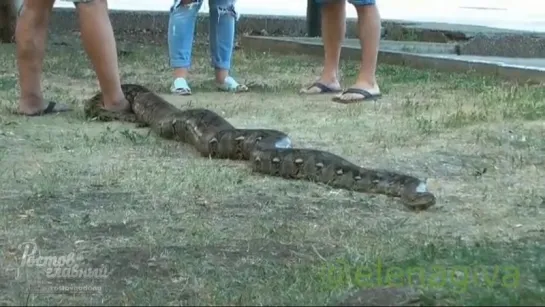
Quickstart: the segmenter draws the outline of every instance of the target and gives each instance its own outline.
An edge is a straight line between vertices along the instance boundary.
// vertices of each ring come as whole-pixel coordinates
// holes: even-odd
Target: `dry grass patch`
[[[329,96],[301,97],[295,93],[319,73],[319,61],[304,56],[282,57],[239,49],[235,57],[235,77],[250,84],[251,92],[240,96],[215,92],[206,49],[201,43],[195,51],[191,98],[167,95],[171,77],[165,46],[143,46],[131,41],[121,41],[121,68],[124,83],[137,82],[157,91],[173,104],[212,108],[237,126],[278,129],[289,133],[296,146],[329,150],[363,166],[391,169],[429,178],[430,188],[439,197],[436,207],[418,214],[408,211],[394,199],[337,190],[307,182],[291,181],[252,174],[243,162],[199,159],[192,147],[161,139],[129,124],[91,122],[83,117],[82,102],[98,89],[94,75],[75,37],[58,37],[48,51],[44,86],[47,98],[74,104],[79,110],[69,114],[27,119],[10,114],[16,108],[17,90],[13,45],[0,45],[0,199],[4,268],[19,268],[20,279],[4,274],[0,298],[10,304],[155,304],[328,304],[337,302],[350,292],[364,286],[353,278],[358,270],[383,264],[382,278],[372,275],[366,287],[385,283],[387,268],[420,268],[425,271],[418,279],[398,278],[402,285],[415,282],[423,292],[423,301],[441,304],[538,304],[543,290],[545,263],[539,255],[543,254],[544,178],[543,174],[545,94],[543,88],[517,86],[468,75],[451,75],[380,65],[379,78],[385,96],[380,102],[346,106],[332,103]],[[23,242],[35,242],[43,255],[60,256],[74,251],[82,256],[80,267],[99,268],[102,264],[112,274],[106,279],[78,279],[62,280],[46,277],[42,268],[20,268],[22,250],[17,248]],[[103,293],[74,293],[73,287],[61,293],[37,293],[31,284],[38,281],[52,285],[93,285],[101,288]],[[357,62],[343,63],[344,83],[349,84],[356,75]],[[435,266],[446,269],[444,283],[431,283]],[[511,282],[514,265],[520,274],[518,283]],[[323,273],[333,267],[332,276]]]

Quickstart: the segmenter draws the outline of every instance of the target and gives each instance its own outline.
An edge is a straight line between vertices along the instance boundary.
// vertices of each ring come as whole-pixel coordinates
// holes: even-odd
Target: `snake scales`
[[[265,129],[237,129],[225,119],[213,111],[201,108],[187,109],[179,109],[143,86],[135,84],[123,84],[122,89],[131,106],[132,112],[124,114],[114,114],[102,109],[102,93],[98,93],[85,103],[85,116],[103,121],[117,120],[137,123],[142,126],[146,126],[163,138],[176,140],[190,144],[203,156],[219,159],[250,160],[254,172],[291,179],[303,179],[326,184],[332,187],[366,193],[382,194],[400,198],[405,207],[415,210],[425,210],[436,203],[435,195],[427,191],[426,183],[412,176],[389,171],[362,168],[334,154],[320,150],[292,148],[290,138],[281,131]]]

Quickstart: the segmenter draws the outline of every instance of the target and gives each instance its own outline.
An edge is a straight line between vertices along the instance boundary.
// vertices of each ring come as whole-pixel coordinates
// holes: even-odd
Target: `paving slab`
[[[448,72],[472,72],[484,75],[498,77],[508,80],[523,83],[545,83],[545,58],[516,58],[470,55],[461,55],[444,53],[410,52],[389,49],[386,47],[380,47],[379,62],[388,64],[405,66],[420,69],[433,69]],[[241,47],[259,51],[283,53],[306,54],[318,56],[323,56],[323,46],[320,39],[283,38],[256,36],[244,36],[241,40]],[[341,55],[343,59],[359,60],[361,48],[353,43],[343,43]]]
[[[482,33],[477,35],[467,42],[460,44],[460,50],[461,54],[481,55],[490,56],[516,57],[535,58],[545,58],[545,40],[542,34],[521,35],[513,34],[504,34]]]
[[[458,52],[458,44],[453,42],[449,43],[441,43],[421,42],[409,41],[403,42],[388,40],[381,40],[381,46],[382,50],[399,51],[421,53],[455,54],[459,53]],[[300,37],[294,39],[301,42],[309,43],[321,44],[321,38]],[[359,47],[360,43],[359,39],[349,38],[345,40],[344,45],[352,47]]]
[[[419,22],[399,20],[389,19],[391,20],[385,20],[386,23],[393,23],[402,25],[408,28],[421,29],[435,30],[440,31],[456,31],[464,33],[469,36],[471,36],[482,33],[502,34],[505,33],[515,34],[520,34],[524,33],[545,36],[545,32],[541,31],[530,31],[513,29],[497,28],[486,26],[459,24],[436,22]],[[543,28],[543,24],[535,24],[537,29]]]

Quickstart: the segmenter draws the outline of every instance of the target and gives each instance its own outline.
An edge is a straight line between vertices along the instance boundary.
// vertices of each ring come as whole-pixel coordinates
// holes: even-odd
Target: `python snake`
[[[290,179],[302,179],[326,184],[332,187],[365,193],[381,194],[399,198],[406,207],[413,210],[424,210],[436,204],[436,197],[428,191],[426,183],[413,176],[385,170],[362,168],[332,153],[314,149],[292,148],[290,137],[281,131],[266,129],[237,129],[225,119],[213,111],[201,108],[185,109],[178,108],[143,86],[135,84],[122,84],[122,90],[131,106],[132,112],[121,114],[112,113],[102,109],[102,93],[98,93],[86,102],[85,113],[87,117],[105,121],[117,120],[136,123],[149,128],[163,138],[176,140],[192,145],[202,156],[220,159],[249,160],[254,172]]]

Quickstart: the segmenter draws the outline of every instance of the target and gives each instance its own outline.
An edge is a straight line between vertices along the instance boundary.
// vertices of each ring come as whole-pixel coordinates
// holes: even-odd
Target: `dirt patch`
[[[372,289],[365,289],[353,294],[337,305],[340,306],[421,306],[422,303],[420,298],[420,294],[415,289],[407,288],[376,288]]]

